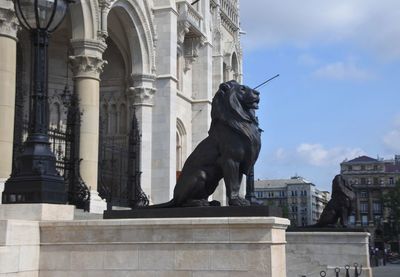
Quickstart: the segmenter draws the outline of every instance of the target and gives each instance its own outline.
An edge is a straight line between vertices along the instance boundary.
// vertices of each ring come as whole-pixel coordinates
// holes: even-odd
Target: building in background
[[[356,194],[356,198],[354,202],[355,212],[350,216],[349,223],[355,226],[363,226],[367,228],[371,234],[372,239],[377,245],[383,243],[383,239],[382,234],[385,224],[389,224],[390,219],[388,218],[389,212],[384,206],[382,201],[385,194],[389,193],[394,189],[396,182],[400,180],[400,155],[395,155],[393,159],[386,160],[379,158],[375,159],[367,156],[362,156],[349,160],[345,160],[340,164],[341,170],[341,174],[345,181],[352,186]]]
[[[130,177],[139,178],[143,190],[152,203],[168,201],[172,196],[177,176],[189,154],[207,134],[211,121],[210,115],[212,98],[221,82],[234,79],[240,82],[242,78],[242,54],[239,35],[239,0],[202,0],[193,5],[191,0],[81,0],[71,4],[68,14],[59,28],[53,33],[49,48],[49,93],[51,138],[52,148],[58,160],[57,164],[61,174],[65,174],[66,145],[73,143],[79,144],[80,174],[91,194],[90,211],[102,213],[106,203],[97,194],[103,186],[115,205],[128,205],[127,186],[131,184]],[[11,173],[13,160],[25,137],[28,117],[31,67],[29,33],[19,27],[14,13],[13,0],[0,0],[0,47],[3,53],[1,78],[0,94],[0,152],[2,156],[0,163],[0,192]],[[66,133],[68,103],[63,96],[66,89],[75,92],[80,100],[81,121],[79,141],[70,142]],[[133,113],[136,115],[138,131],[141,135],[139,166],[139,174],[132,173],[129,159],[130,134],[132,130]],[[214,198],[219,199],[225,197],[221,188]]]
[[[314,184],[299,176],[297,176],[287,179],[255,180],[255,189],[256,197],[267,205],[279,206],[283,208],[284,213],[291,221],[291,226],[304,226],[316,223],[320,216],[324,207],[330,199],[330,192],[318,190]]]

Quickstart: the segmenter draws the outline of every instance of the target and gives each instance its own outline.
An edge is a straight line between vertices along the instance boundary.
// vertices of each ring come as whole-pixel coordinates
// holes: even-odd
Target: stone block
[[[282,277],[285,271],[285,244],[284,229],[290,221],[284,219],[262,217],[254,219],[208,218],[180,218],[76,221],[40,221],[41,231],[41,241],[40,268],[41,276],[94,276],[98,277],[107,276],[183,276],[261,276]],[[275,242],[270,229],[276,229],[279,235]],[[277,259],[271,259],[274,254]],[[251,233],[249,237],[245,232]]]
[[[356,263],[363,266],[364,276],[371,276],[371,270],[369,262],[369,256],[368,243],[369,233],[359,232],[286,232],[287,243],[286,248],[287,267],[288,276],[293,276],[293,274],[297,274],[309,276],[324,270],[328,273],[332,273],[335,267],[342,267]]]
[[[16,219],[17,220],[30,220],[34,221],[53,220],[73,220],[74,210],[74,206],[70,205],[43,204],[42,204],[4,204],[0,206],[0,220]]]
[[[3,247],[5,246],[0,246],[0,274],[7,273],[14,273],[18,272],[19,260],[19,246],[11,246]]]
[[[19,272],[32,271],[31,274],[33,274],[32,272],[36,271],[36,273],[39,269],[39,259],[40,249],[39,245],[23,245],[25,246],[20,246],[19,261],[19,263],[18,268]]]

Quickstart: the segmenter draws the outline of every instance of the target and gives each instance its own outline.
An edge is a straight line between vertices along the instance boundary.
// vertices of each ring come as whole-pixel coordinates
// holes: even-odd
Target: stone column
[[[14,119],[16,79],[16,54],[17,32],[19,28],[18,21],[15,15],[12,0],[5,0],[0,2],[0,151],[1,155],[0,164],[0,195],[4,188],[4,182],[10,177],[12,166],[13,144]]]
[[[356,226],[361,226],[361,222],[360,205],[360,197],[359,192],[356,192],[356,216],[355,220]]]
[[[177,94],[176,90],[177,84],[176,74],[177,40],[177,32],[173,32],[177,29],[177,14],[175,1],[167,0],[154,1],[154,23],[158,31],[156,52],[158,53],[156,60],[157,75],[156,84],[157,92],[154,97],[153,122],[152,167],[152,197],[151,201],[154,203],[160,203],[171,199],[176,180],[176,101]]]
[[[368,193],[368,224],[369,226],[373,226],[374,225],[374,221],[373,206],[373,202],[372,195],[373,191],[371,190],[369,190]]]
[[[154,94],[156,90],[152,87],[155,80],[155,75],[132,75],[133,85],[130,89],[131,104],[134,106],[138,123],[138,128],[141,135],[140,171],[142,172],[141,177],[141,187],[147,196],[151,196],[151,190],[152,176],[151,172],[152,168],[152,143],[153,139],[152,132],[152,115],[154,103]]]
[[[74,89],[78,96],[81,113],[80,139],[79,144],[79,153],[81,161],[80,164],[80,173],[83,180],[90,190],[91,195],[90,204],[90,212],[95,213],[102,213],[106,208],[106,203],[98,195],[97,187],[98,181],[98,160],[99,138],[99,114],[100,92],[100,74],[106,62],[102,60],[102,54],[106,47],[104,43],[100,41],[80,40],[71,41],[73,47],[75,56],[71,56],[70,59],[74,75]]]

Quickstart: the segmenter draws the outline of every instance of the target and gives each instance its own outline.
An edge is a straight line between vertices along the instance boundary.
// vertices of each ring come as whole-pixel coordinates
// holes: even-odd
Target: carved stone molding
[[[99,77],[102,72],[104,67],[107,63],[108,62],[98,57],[89,56],[85,55],[80,55],[78,56],[70,56],[69,58],[74,76],[74,78],[90,78],[99,80]]]
[[[184,47],[184,51],[185,65],[184,70],[187,71],[191,69],[191,67],[192,63],[196,61],[199,55],[199,51],[202,46],[204,46],[205,42],[205,37],[194,37],[190,38],[186,38],[185,40]]]
[[[15,40],[17,39],[17,33],[20,28],[20,26],[17,18],[15,14],[14,9],[13,2],[10,0],[3,0],[0,4],[0,36],[4,36],[9,37]]]
[[[185,21],[179,21],[178,24],[178,45],[182,47],[185,39],[186,34],[189,33],[190,29],[189,30],[190,25],[191,24]]]
[[[154,104],[154,95],[156,91],[156,89],[151,87],[132,87],[129,89],[132,94],[131,96],[133,101],[133,104],[136,105],[149,106],[153,106]]]

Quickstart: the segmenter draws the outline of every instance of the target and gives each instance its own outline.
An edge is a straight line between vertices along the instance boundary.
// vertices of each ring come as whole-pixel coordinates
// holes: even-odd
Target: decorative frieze
[[[0,36],[4,36],[9,37],[15,40],[17,39],[17,33],[20,28],[18,20],[15,14],[14,9],[13,2],[10,0],[2,0],[0,4]]]
[[[72,70],[74,74],[74,78],[90,78],[99,79],[100,74],[103,72],[103,68],[107,63],[108,62],[98,57],[89,56],[85,55],[79,55],[77,56],[71,56],[69,57],[72,68]]]

